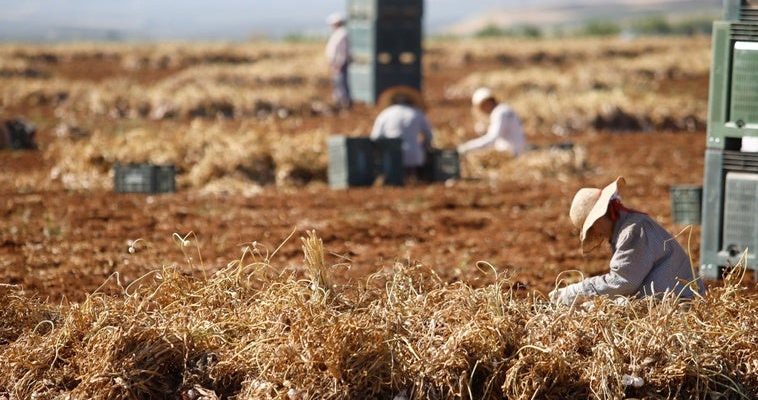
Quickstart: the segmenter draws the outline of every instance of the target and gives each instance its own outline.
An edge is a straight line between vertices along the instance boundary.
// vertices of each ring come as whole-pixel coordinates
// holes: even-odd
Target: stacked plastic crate
[[[352,59],[349,69],[349,82],[353,99],[373,104],[384,90],[391,87],[401,85],[409,86],[421,90],[422,76],[422,32],[423,0],[348,0],[348,26],[350,47]]]
[[[725,20],[715,22],[713,32],[713,58],[711,71],[707,147],[705,157],[705,175],[702,206],[701,275],[705,278],[714,279],[720,277],[723,268],[735,265],[747,254],[747,267],[758,270],[758,154],[751,144],[758,140],[758,45],[758,0],[725,0]]]

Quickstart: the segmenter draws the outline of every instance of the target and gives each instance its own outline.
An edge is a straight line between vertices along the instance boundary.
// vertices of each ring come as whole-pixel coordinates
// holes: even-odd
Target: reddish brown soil
[[[528,287],[544,291],[550,288],[558,271],[578,268],[592,274],[603,270],[607,251],[583,258],[578,249],[578,243],[566,215],[572,194],[580,185],[600,185],[621,174],[629,178],[628,203],[648,212],[674,232],[682,228],[671,224],[668,188],[670,184],[699,182],[702,175],[703,134],[668,134],[587,135],[574,138],[590,149],[590,165],[601,166],[590,179],[565,182],[547,180],[531,183],[515,181],[496,184],[481,182],[460,182],[448,188],[442,185],[331,191],[323,183],[296,190],[269,190],[256,198],[201,196],[193,192],[159,196],[119,195],[105,192],[75,193],[60,190],[24,193],[3,191],[1,199],[0,281],[20,285],[43,296],[80,299],[117,271],[123,285],[161,265],[178,265],[189,273],[201,274],[201,264],[210,272],[239,256],[244,246],[258,240],[272,251],[294,231],[294,235],[273,258],[275,266],[297,266],[301,260],[299,237],[312,228],[323,238],[334,263],[348,262],[353,266],[347,275],[356,276],[415,259],[436,269],[446,280],[464,279],[473,283],[491,278],[475,269],[476,261],[487,260],[501,272],[516,273],[516,279]],[[39,153],[1,153],[0,158],[4,170],[15,174],[40,172],[48,168],[39,158]],[[184,249],[172,237],[173,232],[184,235],[192,230],[200,239]],[[134,255],[129,253],[127,241],[139,239]],[[697,256],[698,229],[694,230],[693,254]],[[687,233],[680,240],[686,245]]]
[[[55,301],[64,297],[78,301],[116,273],[124,286],[151,270],[172,264],[191,274],[209,273],[242,255],[242,248],[257,240],[272,252],[294,232],[271,261],[279,268],[302,265],[299,237],[312,228],[318,231],[332,255],[329,262],[350,264],[337,270],[344,277],[359,277],[398,262],[418,261],[433,268],[445,279],[481,284],[492,278],[491,272],[482,272],[474,265],[480,260],[490,262],[499,273],[512,273],[523,288],[547,291],[553,286],[556,275],[565,269],[578,269],[590,274],[602,272],[606,266],[608,250],[584,257],[580,254],[577,237],[566,217],[572,194],[581,186],[605,184],[620,174],[627,177],[629,186],[624,199],[630,206],[646,211],[675,234],[684,228],[671,224],[669,186],[702,182],[705,133],[643,133],[635,134],[585,133],[570,139],[587,147],[592,174],[563,181],[558,180],[526,181],[517,177],[500,182],[462,181],[448,187],[441,185],[332,191],[321,182],[301,189],[268,189],[255,199],[236,196],[202,196],[194,191],[159,196],[119,195],[107,192],[69,192],[49,182],[51,163],[45,160],[44,146],[53,139],[50,131],[56,122],[49,108],[6,110],[7,114],[40,115],[49,122],[41,124],[41,152],[0,153],[0,283],[20,284],[31,292]],[[444,100],[444,89],[472,70],[468,67],[429,69],[426,86],[432,107],[431,118],[434,125],[470,123],[468,104]],[[351,115],[303,118],[290,129],[301,131],[318,126],[338,132],[369,125],[374,111],[360,105]],[[690,90],[699,96],[707,92],[707,79],[698,79],[663,89]],[[61,73],[68,76],[90,71],[94,67],[72,65],[63,66]],[[184,235],[194,231],[190,246],[182,248],[172,234]],[[699,228],[692,229],[692,257],[698,258]],[[532,134],[537,143],[565,140]],[[688,230],[678,238],[687,247]],[[128,242],[140,239],[130,254]],[[15,185],[20,178],[33,184]],[[114,72],[115,67],[95,69]]]

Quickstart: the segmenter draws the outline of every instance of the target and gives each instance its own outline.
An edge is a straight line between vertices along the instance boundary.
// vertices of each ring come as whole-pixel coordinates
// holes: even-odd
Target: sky
[[[0,0],[0,40],[49,40],[122,38],[133,39],[178,39],[243,40],[257,36],[280,37],[292,34],[326,35],[328,31],[324,21],[329,13],[346,10],[346,0],[105,0]],[[656,7],[668,2],[668,10],[677,13],[704,3],[712,3],[718,7],[719,0],[510,0],[509,0],[425,0],[424,30],[431,33],[437,33],[462,21],[493,15],[515,8],[546,6],[567,7],[580,4],[590,11],[603,8],[623,14],[630,4]],[[618,9],[608,3],[619,4]]]
[[[324,18],[331,12],[345,10],[346,0],[277,0],[273,1],[255,0],[0,0],[0,40],[34,37],[40,39],[55,39],[63,36],[110,31],[131,37],[157,39],[183,38],[188,39],[245,39],[255,35],[280,36],[295,33],[325,34]],[[426,0],[425,24],[432,31],[466,18],[484,13],[491,9],[499,9],[532,3],[548,3],[552,0]]]

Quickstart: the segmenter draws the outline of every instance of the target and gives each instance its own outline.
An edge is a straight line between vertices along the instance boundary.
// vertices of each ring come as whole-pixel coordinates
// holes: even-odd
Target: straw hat
[[[420,109],[426,111],[426,104],[420,92],[414,88],[407,86],[393,86],[383,91],[378,99],[377,104],[380,109],[384,109],[394,104],[395,96],[404,96],[410,105]]]
[[[618,177],[616,180],[602,189],[596,188],[581,188],[575,195],[572,202],[569,215],[572,223],[576,228],[580,230],[580,238],[583,251],[588,232],[595,222],[606,214],[610,201],[619,194],[620,189],[625,185],[625,181],[623,177]]]

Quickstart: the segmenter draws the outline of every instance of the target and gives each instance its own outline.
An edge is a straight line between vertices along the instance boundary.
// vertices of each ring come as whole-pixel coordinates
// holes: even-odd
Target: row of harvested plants
[[[314,182],[326,182],[328,163],[327,139],[332,133],[322,128],[299,134],[286,134],[278,124],[272,123],[256,126],[250,124],[234,127],[221,123],[212,123],[196,120],[187,127],[175,124],[163,125],[161,134],[142,128],[129,129],[116,135],[98,130],[84,138],[78,140],[71,131],[68,138],[57,141],[48,149],[47,155],[54,163],[50,178],[69,189],[99,189],[110,188],[112,183],[112,167],[115,163],[144,162],[176,165],[179,173],[178,185],[214,192],[226,186],[226,191],[237,192],[259,188],[264,185],[299,186]],[[468,156],[463,166],[466,176],[495,180],[513,177],[515,171],[520,171],[521,179],[539,180],[560,177],[578,176],[589,171],[584,147],[576,146],[571,149],[543,149],[530,152],[515,160],[508,159],[495,151],[487,151]]]
[[[114,275],[102,290],[120,292],[114,297],[96,292],[81,304],[50,305],[33,301],[12,286],[0,286],[2,326],[0,330],[0,394],[16,398],[53,398],[69,395],[73,398],[117,399],[233,397],[238,399],[385,398],[437,399],[448,398],[708,398],[755,398],[758,394],[758,325],[753,312],[758,305],[758,295],[742,291],[738,274],[684,310],[672,299],[622,302],[599,298],[584,306],[571,308],[549,304],[541,295],[517,296],[509,276],[500,276],[482,288],[444,283],[429,270],[418,266],[401,266],[347,285],[335,281],[321,242],[312,234],[303,240],[305,275],[271,265],[267,250],[255,243],[245,248],[241,258],[207,279],[191,278],[172,267],[151,273],[125,287]]]
[[[110,188],[113,164],[131,162],[170,163],[178,166],[180,186],[214,190],[235,187],[253,191],[261,184],[296,185],[325,180],[327,165],[325,140],[330,134],[367,135],[370,130],[373,111],[359,110],[349,122],[329,125],[323,117],[336,112],[328,102],[329,85],[320,42],[282,45],[252,42],[241,44],[70,45],[44,46],[0,45],[0,112],[34,109],[46,117],[42,131],[51,131],[56,140],[43,148],[53,167],[52,180],[70,189]],[[428,97],[429,115],[435,124],[435,146],[449,148],[471,137],[470,117],[442,110],[466,109],[474,87],[490,86],[501,100],[510,104],[521,118],[528,136],[563,135],[591,130],[704,130],[706,96],[692,98],[693,86],[703,86],[709,70],[708,39],[702,38],[622,40],[614,39],[574,39],[559,42],[511,40],[431,41],[426,46],[425,65],[426,71],[460,71],[459,77]],[[464,160],[465,174],[470,177],[501,176],[504,170],[523,170],[525,163],[537,178],[585,172],[583,149],[577,151],[529,153],[522,162],[509,162],[487,154]]]
[[[59,116],[72,120],[106,116],[116,119],[239,118],[320,114],[332,111],[324,101],[329,87],[321,52],[321,43],[292,44],[280,49],[271,44],[255,42],[236,46],[226,45],[126,45],[107,50],[96,45],[44,46],[23,50],[16,46],[0,46],[0,78],[4,82],[0,91],[0,106],[41,105],[54,107]],[[458,43],[433,42],[428,45],[427,69],[473,68],[474,73],[448,90],[448,99],[467,98],[472,89],[479,86],[491,86],[524,117],[528,130],[538,133],[567,133],[588,129],[700,129],[703,124],[706,99],[684,101],[678,91],[665,89],[669,81],[683,82],[707,78],[709,63],[708,41],[704,38],[616,40],[570,40],[559,45],[549,42],[489,41]],[[77,68],[88,63],[111,74],[94,77],[77,75]]]

